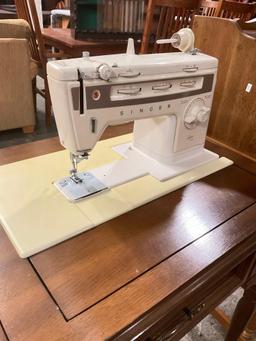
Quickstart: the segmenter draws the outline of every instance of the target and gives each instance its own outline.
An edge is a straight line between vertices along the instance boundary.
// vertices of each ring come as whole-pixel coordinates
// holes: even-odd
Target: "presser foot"
[[[72,171],[70,172],[71,174],[70,178],[76,183],[76,184],[81,183],[84,181],[78,176],[76,171]]]
[[[100,181],[92,174],[89,172],[82,172],[80,173],[76,173],[69,176],[56,181],[54,184],[61,193],[69,200],[73,202],[87,197],[108,189],[108,187]]]

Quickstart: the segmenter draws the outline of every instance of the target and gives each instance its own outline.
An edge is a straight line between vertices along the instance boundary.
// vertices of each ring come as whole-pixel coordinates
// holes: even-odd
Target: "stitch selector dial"
[[[104,63],[102,64],[98,67],[98,72],[99,76],[102,80],[106,80],[107,81],[111,78],[112,72],[112,71],[111,67],[107,64]]]
[[[184,124],[188,129],[192,129],[196,127],[198,125],[202,125],[206,124],[209,118],[210,112],[210,108],[206,106],[204,100],[200,98],[196,98],[190,102],[185,111],[184,118]]]

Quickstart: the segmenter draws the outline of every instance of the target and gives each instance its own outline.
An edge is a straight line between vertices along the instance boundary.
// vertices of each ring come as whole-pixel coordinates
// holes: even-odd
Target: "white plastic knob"
[[[99,77],[104,80],[108,81],[111,77],[112,73],[112,70],[110,66],[106,64],[101,64],[98,68]]]
[[[197,116],[195,110],[190,111],[186,116],[185,114],[184,122],[188,124],[191,124],[195,122],[197,118]]]
[[[203,106],[200,110],[197,115],[197,120],[201,123],[206,123],[209,118],[210,112],[210,108]]]

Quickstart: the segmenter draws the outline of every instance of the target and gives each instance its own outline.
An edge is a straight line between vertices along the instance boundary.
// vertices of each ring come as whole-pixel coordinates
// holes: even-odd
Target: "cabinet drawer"
[[[136,323],[129,328],[114,337],[113,340],[164,340],[166,337],[169,340],[179,340],[201,320],[207,315],[228,296],[241,285],[242,281],[237,275],[234,270],[222,277],[215,277],[219,279],[204,282],[202,285],[198,285],[193,291],[186,288],[182,291],[174,296],[168,297],[144,316]]]

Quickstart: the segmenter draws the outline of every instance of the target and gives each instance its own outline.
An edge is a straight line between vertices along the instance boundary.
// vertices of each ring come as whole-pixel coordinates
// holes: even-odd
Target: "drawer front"
[[[179,340],[201,320],[206,316],[228,296],[242,284],[242,279],[235,274],[235,269],[221,278],[217,276],[218,280],[213,280],[204,282],[203,285],[199,285],[193,290],[185,289],[178,294],[167,298],[156,307],[155,307],[132,326],[113,338],[115,340],[160,340]]]
[[[179,340],[183,336],[190,330],[201,320],[206,316],[241,284],[241,280],[237,276],[232,273],[230,276],[227,276],[226,280],[219,282],[221,283],[216,284],[215,288],[209,288],[212,286],[205,287],[200,289],[196,292],[194,294],[195,301],[189,302],[190,303],[185,302],[184,307],[181,311],[185,313],[186,317],[181,320],[172,328],[170,328],[171,324],[171,315],[170,313],[169,324],[168,326],[168,320],[166,317],[166,322],[163,329],[163,326],[160,321],[159,326],[155,326],[158,333],[155,332],[150,335],[150,339],[154,340],[159,339],[164,340],[165,338],[169,340]]]

